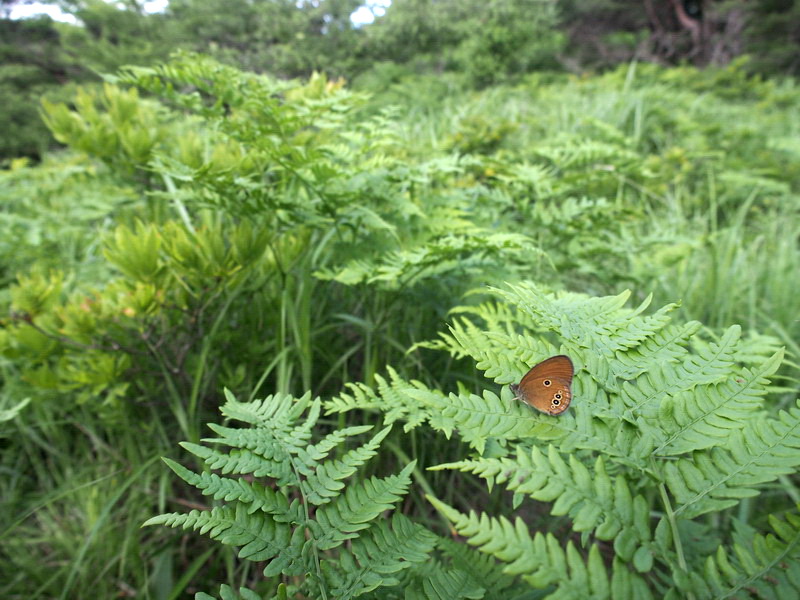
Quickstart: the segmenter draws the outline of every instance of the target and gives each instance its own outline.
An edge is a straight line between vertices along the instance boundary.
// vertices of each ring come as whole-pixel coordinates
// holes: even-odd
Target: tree
[[[447,0],[395,0],[384,15],[366,28],[369,40],[369,54],[375,58],[413,64],[438,70],[449,69],[464,72],[474,84],[483,85],[537,69],[557,66],[557,56],[563,46],[563,35],[557,30],[558,20],[557,3],[552,0],[496,0],[492,2]]]
[[[299,3],[294,0],[268,0],[256,2],[249,0],[172,0],[166,14],[179,25],[181,38],[188,41],[193,50],[211,55],[227,63],[258,72],[267,72],[286,77],[305,76],[316,70],[338,75],[349,73],[355,60],[357,39],[360,35],[349,18],[359,4],[359,0],[323,0]]]
[[[64,24],[60,26],[65,51],[77,62],[97,73],[112,73],[124,65],[148,65],[167,58],[172,51],[186,45],[186,40],[175,35],[174,24],[162,14],[147,13],[135,2],[129,2],[121,6],[100,0],[81,0],[65,5],[65,9],[75,16],[82,25],[70,25]]]
[[[0,114],[0,130],[4,131],[0,139],[0,160],[19,156],[38,157],[49,146],[53,144],[53,139],[37,114],[40,95],[49,92],[55,92],[67,82],[84,79],[87,75],[79,66],[69,61],[61,46],[61,38],[56,24],[47,16],[23,20],[0,19],[0,96],[0,105],[4,106]]]

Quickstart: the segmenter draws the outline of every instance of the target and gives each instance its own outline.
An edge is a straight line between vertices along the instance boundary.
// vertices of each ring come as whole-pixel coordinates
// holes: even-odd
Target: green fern
[[[214,450],[204,445],[184,443],[184,447],[223,475],[209,472],[195,473],[173,461],[165,460],[177,475],[215,500],[215,506],[207,510],[163,514],[149,519],[144,525],[160,524],[196,530],[226,545],[239,546],[239,558],[266,563],[265,577],[308,575],[299,588],[310,596],[352,598],[383,586],[394,586],[397,582],[396,573],[426,561],[438,537],[398,514],[388,523],[379,519],[385,511],[391,511],[408,490],[413,461],[396,475],[356,479],[345,485],[376,452],[391,428],[384,428],[364,444],[343,452],[340,447],[371,428],[351,427],[332,432],[314,444],[310,442],[320,413],[320,402],[307,395],[297,400],[287,395],[275,395],[249,403],[239,402],[228,391],[222,413],[251,427],[238,428],[210,425],[218,437],[202,440],[228,450]],[[220,592],[225,597],[236,597],[231,589]],[[338,549],[338,562],[332,562],[331,552]],[[230,476],[247,474],[256,480]],[[346,540],[353,540],[348,549],[342,546]],[[267,486],[258,479],[272,480]],[[240,592],[245,599],[250,592]]]
[[[776,419],[762,414],[748,420],[744,428],[733,432],[723,446],[697,452],[673,462],[665,461],[663,465],[663,477],[678,503],[675,512],[691,518],[713,510],[720,510],[738,504],[740,499],[758,495],[760,486],[783,475],[795,472],[800,461],[798,450],[800,446],[800,408],[795,407],[787,411],[781,411]]]
[[[490,557],[452,539],[440,538],[438,546],[452,567],[468,573],[475,583],[485,591],[484,598],[490,599],[496,598],[501,599],[513,598],[528,593],[528,588],[516,578],[505,573],[498,566],[496,561]]]
[[[495,484],[503,485],[514,493],[515,509],[526,495],[543,502],[554,502],[550,513],[556,516],[568,515],[572,518],[572,529],[578,532],[593,531],[596,539],[614,542],[614,548],[618,556],[625,561],[631,561],[639,553],[635,562],[639,571],[648,571],[652,565],[651,533],[648,501],[642,496],[633,494],[626,478],[620,475],[613,479],[607,474],[603,457],[596,458],[592,472],[580,461],[571,455],[567,464],[551,444],[546,455],[535,446],[528,451],[519,449],[515,458],[483,459],[438,465],[434,470],[451,469],[474,473],[485,479],[490,487]]]
[[[735,430],[742,429],[762,406],[762,399],[767,391],[768,377],[777,370],[783,357],[783,352],[778,352],[762,364],[756,372],[744,368],[721,382],[695,387],[694,389],[671,394],[669,398],[663,399],[659,407],[658,417],[663,439],[653,452],[660,456],[675,456],[721,444]]]
[[[724,539],[710,549],[695,532],[698,515],[726,510],[762,493],[765,485],[793,472],[800,466],[800,406],[773,415],[765,401],[784,354],[770,339],[754,336],[743,342],[738,325],[714,339],[696,322],[672,324],[673,304],[646,315],[649,299],[633,310],[625,307],[629,293],[599,299],[571,293],[550,293],[530,282],[494,291],[504,301],[460,308],[448,332],[422,346],[470,359],[500,385],[518,381],[530,366],[552,354],[569,353],[576,365],[572,408],[558,419],[533,411],[514,399],[506,385],[497,394],[485,389],[481,395],[430,390],[418,382],[406,382],[392,372],[391,382],[330,400],[325,409],[332,412],[367,407],[384,411],[388,422],[414,415],[404,423],[407,430],[425,424],[449,436],[455,433],[478,453],[474,457],[430,468],[470,473],[513,492],[513,509],[529,498],[545,505],[550,515],[567,517],[571,530],[581,535],[583,550],[571,542],[562,545],[547,529],[531,537],[526,523],[471,512],[466,515],[434,498],[430,500],[473,545],[505,563],[505,573],[521,576],[533,586],[554,591],[556,597],[723,597],[752,594],[772,597],[796,584],[794,574],[800,571],[795,548],[797,518],[769,519],[781,538],[756,537],[750,545],[735,540],[730,550]],[[613,560],[600,560],[599,544],[611,543]],[[776,555],[783,564],[781,578],[774,574]],[[572,586],[575,582],[589,581],[596,587]],[[491,456],[482,456],[491,442]]]
[[[238,558],[262,563],[264,578],[284,578],[278,587],[278,597],[337,598],[491,598],[488,588],[511,589],[515,579],[499,574],[491,561],[434,534],[425,527],[396,512],[387,517],[404,497],[410,484],[414,460],[394,476],[359,478],[359,472],[377,452],[392,427],[384,427],[364,443],[346,450],[342,448],[372,428],[366,425],[337,429],[313,442],[322,404],[308,395],[296,399],[282,393],[249,403],[238,402],[228,391],[221,413],[250,427],[209,425],[218,436],[203,440],[203,444],[183,443],[183,447],[204,461],[209,470],[197,473],[170,459],[164,460],[179,477],[215,501],[211,509],[159,515],[148,520],[145,525],[164,525],[196,530],[223,544],[239,547]],[[260,597],[253,589],[222,586],[219,591],[221,600],[247,600]],[[198,600],[213,598],[206,594],[197,594]],[[208,448],[211,443],[222,449]]]
[[[381,587],[393,587],[400,583],[398,576],[402,571],[414,566],[418,567],[428,560],[437,540],[437,536],[399,514],[395,514],[389,526],[385,521],[380,521],[365,534],[355,540],[350,548],[341,552],[338,561],[329,561],[323,564],[323,569],[328,580],[332,582],[331,591],[334,598],[345,600],[356,597]]]
[[[427,576],[419,579],[407,589],[405,598],[409,599],[430,600],[443,600],[480,599],[485,597],[486,589],[477,586],[468,572],[457,570],[452,571],[436,568]]]
[[[421,424],[438,418],[430,408],[440,406],[445,402],[445,396],[440,392],[426,388],[421,382],[414,381],[408,382],[402,380],[394,369],[387,367],[389,381],[380,375],[375,376],[376,390],[359,383],[346,385],[347,391],[327,401],[325,405],[327,413],[343,413],[352,410],[371,410],[379,408],[385,412],[384,422],[388,425],[398,421],[405,421],[404,430],[408,431]],[[438,419],[441,423],[439,428],[448,431],[444,420]],[[452,432],[451,426],[448,432]]]
[[[429,497],[430,501],[452,521],[457,531],[468,539],[469,543],[507,563],[504,572],[521,576],[535,588],[555,587],[554,598],[601,599],[612,597],[648,598],[652,597],[643,579],[618,560],[614,561],[610,578],[597,546],[593,545],[585,560],[571,541],[564,550],[552,534],[538,533],[531,538],[527,525],[518,517],[513,523],[503,517],[496,519],[478,515],[473,511],[468,515],[464,515],[435,498]],[[622,591],[634,593],[622,596]]]
[[[498,256],[506,260],[515,256],[527,258],[531,253],[541,253],[529,237],[520,234],[492,233],[471,228],[471,232],[458,235],[448,234],[432,239],[413,248],[389,252],[373,260],[355,259],[340,267],[321,270],[315,274],[319,279],[334,280],[347,285],[354,285],[367,282],[372,284],[377,283],[392,289],[414,284],[423,278],[453,270],[455,263],[462,271],[483,267],[489,261],[498,262]]]
[[[175,473],[219,503],[210,510],[162,515],[147,522],[197,529],[222,543],[240,547],[240,558],[265,562],[264,576],[305,577],[289,589],[314,598],[319,591],[336,598],[494,598],[502,590],[519,590],[520,580],[554,598],[666,598],[785,597],[800,584],[800,517],[767,515],[774,534],[757,533],[758,522],[738,524],[733,538],[708,538],[707,527],[697,517],[730,509],[800,467],[800,406],[773,415],[765,401],[784,354],[769,339],[751,336],[746,343],[735,325],[715,339],[696,323],[672,324],[673,304],[647,315],[648,299],[635,309],[625,308],[629,293],[603,298],[549,292],[527,283],[496,292],[504,301],[460,309],[448,333],[425,346],[474,360],[478,367],[500,384],[518,381],[530,365],[553,353],[568,352],[576,364],[572,407],[558,419],[536,412],[514,399],[507,386],[479,394],[431,389],[418,381],[406,381],[390,367],[386,378],[377,375],[375,388],[356,383],[324,404],[326,412],[382,411],[386,426],[360,445],[343,451],[341,445],[368,432],[368,426],[347,427],[313,440],[322,407],[321,401],[280,395],[242,404],[229,395],[222,414],[251,425],[242,429],[211,425],[217,437],[183,446],[222,474],[195,473],[168,460]],[[513,494],[510,511],[532,502],[551,516],[533,522],[481,514],[468,504],[464,513],[429,494],[429,500],[485,558],[398,514],[383,522],[381,514],[392,509],[408,490],[413,462],[395,476],[358,478],[358,472],[378,451],[392,424],[402,422],[406,431],[425,426],[448,437],[456,435],[473,449],[474,456],[430,468],[478,477]],[[579,538],[560,541],[548,523],[565,523]],[[228,476],[243,474],[272,480],[272,485]]]
[[[708,597],[727,598],[746,593],[761,598],[778,600],[784,598],[798,597],[800,593],[800,516],[796,512],[785,514],[785,520],[770,514],[769,520],[773,533],[762,535],[750,530],[736,536],[731,553],[722,547],[706,560],[703,577],[694,577],[692,583],[699,586]]]

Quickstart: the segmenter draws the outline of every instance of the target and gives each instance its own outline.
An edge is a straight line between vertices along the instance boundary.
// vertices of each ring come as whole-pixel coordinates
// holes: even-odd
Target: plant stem
[[[665,485],[660,482],[659,488],[666,515],[672,531],[673,542],[675,547],[679,565],[684,572],[688,572],[684,554],[676,520],[675,515],[672,509]],[[694,600],[694,594],[687,592],[687,599]]]

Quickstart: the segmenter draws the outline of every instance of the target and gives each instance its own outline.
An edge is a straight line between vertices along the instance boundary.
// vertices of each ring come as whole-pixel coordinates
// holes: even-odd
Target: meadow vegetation
[[[63,102],[44,101],[41,116],[65,150],[34,166],[18,159],[0,174],[0,300],[2,304],[0,430],[2,440],[0,594],[4,598],[465,598],[787,598],[800,592],[800,487],[800,409],[797,400],[800,277],[800,90],[793,79],[754,77],[740,62],[712,70],[630,63],[596,76],[538,72],[478,91],[455,73],[433,77],[381,64],[350,84],[318,74],[291,82],[254,74],[190,52],[151,67],[125,67]],[[559,419],[534,412],[514,400],[508,388],[538,361],[563,352],[576,362],[573,406]]]

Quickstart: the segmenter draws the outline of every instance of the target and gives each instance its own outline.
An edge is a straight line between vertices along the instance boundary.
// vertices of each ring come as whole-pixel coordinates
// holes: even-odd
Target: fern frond
[[[343,495],[338,496],[334,501],[324,505],[316,511],[316,522],[310,524],[319,548],[325,550],[335,548],[346,540],[357,537],[357,532],[370,527],[372,521],[385,511],[391,509],[394,505],[407,491],[410,481],[410,474],[417,462],[413,461],[399,473],[382,479],[374,477],[349,486]]]
[[[371,387],[359,382],[347,382],[344,387],[349,391],[343,392],[325,401],[326,414],[337,413],[344,413],[353,410],[363,410],[368,411],[382,407],[380,400]]]
[[[486,590],[478,585],[468,572],[458,569],[446,569],[437,563],[429,575],[419,578],[405,589],[404,600],[471,600],[477,600],[485,598]]]
[[[500,383],[510,383],[518,381],[528,368],[545,357],[554,353],[554,348],[542,340],[517,334],[501,325],[504,331],[490,329],[486,331],[480,329],[468,319],[457,319],[449,327],[452,338],[460,349],[459,354],[471,356],[476,362],[476,367],[485,372],[486,376]]]
[[[181,447],[202,459],[209,468],[219,470],[224,474],[237,474],[242,475],[251,474],[257,477],[274,477],[279,485],[298,484],[297,475],[292,468],[291,462],[282,458],[278,460],[260,455],[255,452],[245,449],[234,450],[227,454],[217,450],[189,442],[180,442]]]
[[[508,285],[507,289],[489,288],[495,293],[524,313],[541,329],[557,332],[563,328],[562,334],[581,346],[587,336],[587,329],[596,330],[603,322],[603,317],[607,317],[624,307],[631,294],[629,290],[617,296],[610,296],[598,298],[565,292],[553,295],[532,282],[523,282],[516,285]],[[608,321],[613,323],[615,319]]]
[[[386,369],[389,373],[390,381],[376,375],[377,389],[382,401],[386,403],[384,422],[390,424],[401,419],[405,421],[404,430],[407,432],[430,419],[431,415],[430,407],[438,405],[444,396],[440,391],[430,389],[420,382],[416,381],[405,382],[392,367]]]
[[[385,413],[384,423],[391,424],[399,420],[405,420],[404,431],[409,431],[427,421],[433,421],[437,429],[444,431],[449,436],[454,427],[436,411],[446,402],[446,396],[437,390],[432,390],[420,382],[403,380],[392,367],[387,367],[390,381],[377,374],[375,375],[377,391],[362,384],[351,384],[347,387],[352,393],[345,392],[325,402],[326,413],[345,412],[356,409],[368,409],[379,408]]]
[[[308,460],[312,462],[318,462],[327,457],[331,450],[335,449],[339,445],[344,442],[350,437],[358,435],[372,429],[372,425],[365,425],[363,426],[352,426],[335,430],[324,437],[321,441],[316,444],[308,446],[305,452],[308,456]]]
[[[345,600],[365,594],[379,587],[389,587],[398,585],[399,581],[398,577],[401,572],[427,561],[437,541],[437,536],[399,514],[394,514],[390,524],[383,520],[379,521],[362,535],[354,540],[349,550],[342,550],[338,562],[328,561],[323,564],[323,571],[334,598]]]
[[[598,457],[591,472],[574,455],[570,455],[568,465],[551,444],[546,457],[535,445],[529,452],[518,448],[516,459],[502,458],[483,458],[439,465],[430,470],[452,469],[473,473],[487,480],[490,488],[495,484],[503,484],[517,496],[527,495],[542,502],[554,502],[550,511],[552,515],[569,515],[573,521],[573,529],[580,532],[593,531],[599,540],[613,540],[616,554],[625,561],[631,561],[637,551],[643,557],[652,556],[648,547],[652,536],[649,520],[649,505],[643,496],[633,494],[624,476],[620,474],[614,480],[607,474],[603,457]],[[649,567],[642,557],[639,571],[647,571]]]
[[[219,600],[263,600],[262,596],[247,588],[240,587],[238,592],[226,584],[221,584],[219,594]],[[199,592],[195,595],[194,600],[217,600],[217,598],[204,592]],[[278,600],[286,598],[285,589],[282,596],[279,591]]]
[[[203,495],[212,496],[215,500],[238,501],[248,506],[248,512],[259,510],[273,515],[276,520],[287,522],[300,522],[303,518],[298,504],[296,500],[290,503],[288,499],[281,491],[268,488],[256,482],[250,482],[242,478],[233,479],[221,477],[213,473],[205,472],[198,474],[169,459],[163,458],[164,462],[185,481],[202,491]]]
[[[648,438],[638,434],[636,429],[621,422],[609,424],[596,418],[592,413],[591,406],[581,411],[576,410],[571,419],[559,418],[557,422],[545,422],[548,428],[548,436],[536,436],[543,440],[553,441],[562,451],[589,450],[601,452],[607,457],[632,467],[642,469],[646,466],[642,459],[644,454],[649,455]]]
[[[157,516],[145,521],[144,526],[161,524],[173,527],[197,530],[201,533],[226,545],[241,546],[238,556],[252,561],[266,561],[275,557],[288,548],[292,530],[288,524],[278,521],[271,515],[261,512],[248,513],[245,505],[236,505],[236,508],[222,507],[215,507],[208,511],[193,510],[188,513],[170,513]]]
[[[738,326],[731,326],[717,343],[703,344],[695,354],[687,356],[681,364],[677,366],[667,363],[651,370],[639,377],[633,382],[626,382],[622,385],[619,396],[626,409],[627,418],[631,420],[640,415],[646,419],[656,419],[657,409],[662,399],[690,390],[698,386],[711,384],[731,376],[736,344],[740,336],[741,330]]]
[[[667,325],[670,319],[669,313],[678,306],[674,304],[666,305],[651,316],[640,316],[652,300],[649,296],[637,309],[624,309],[631,292],[627,291],[617,296],[591,297],[571,293],[549,294],[533,283],[525,282],[518,285],[509,285],[507,290],[492,288],[493,292],[504,298],[530,317],[542,329],[557,332],[568,348],[589,348],[588,355],[612,359],[618,351],[624,351],[637,346]],[[608,384],[612,386],[616,383],[611,379]]]
[[[599,348],[606,348],[614,354],[637,347],[644,341],[653,336],[669,324],[671,318],[669,314],[679,306],[674,303],[665,305],[654,313],[650,315],[642,316],[641,314],[649,305],[652,300],[651,294],[641,305],[632,311],[626,310],[618,311],[626,314],[615,315],[621,321],[606,326],[606,339],[595,346]]]
[[[358,448],[351,449],[340,459],[335,459],[318,465],[314,471],[307,474],[307,478],[304,486],[307,490],[306,497],[309,502],[317,505],[329,502],[331,498],[336,497],[344,486],[343,480],[351,476],[368,460],[376,455],[381,442],[391,430],[390,425],[376,434],[370,441]],[[313,447],[313,451],[308,453],[317,462],[320,454],[319,447]],[[340,439],[340,434],[331,434],[332,439]],[[332,441],[326,439],[320,444],[326,446]],[[351,428],[357,430],[362,428]]]
[[[641,469],[647,468],[646,460],[655,444],[652,437],[638,434],[635,428],[618,421],[607,423],[593,416],[608,408],[608,396],[591,379],[574,382],[573,391],[576,398],[580,398],[582,406],[557,419],[546,417],[517,401],[508,389],[504,387],[500,396],[485,390],[482,396],[467,394],[451,394],[447,397],[439,391],[429,389],[419,382],[405,382],[390,368],[391,383],[376,375],[379,394],[365,386],[352,386],[358,390],[357,395],[341,395],[325,403],[327,412],[337,412],[365,406],[378,407],[387,412],[383,422],[391,422],[404,417],[409,419],[403,427],[407,431],[427,421],[432,428],[443,432],[449,438],[456,429],[464,440],[482,453],[488,439],[511,441],[528,438],[557,441],[562,448],[594,449],[614,457],[625,464]]]
[[[627,587],[637,594],[629,597],[648,598],[652,596],[643,579],[631,571],[620,561],[615,561],[610,578],[597,546],[593,544],[588,553],[588,558],[584,559],[570,540],[564,550],[553,535],[537,533],[532,539],[526,525],[518,518],[512,523],[503,517],[495,519],[471,511],[469,515],[464,515],[437,499],[429,496],[429,501],[452,522],[456,530],[467,539],[468,543],[508,564],[503,571],[507,573],[520,575],[535,588],[556,587],[553,597],[583,599],[606,599],[611,597],[612,589]]]
[[[525,328],[533,328],[536,324],[525,315],[515,310],[512,305],[491,299],[474,306],[469,305],[457,306],[450,310],[450,314],[462,315],[473,315],[478,317],[487,324],[489,330],[496,331],[515,332],[518,326]],[[472,290],[471,294],[485,294],[485,289]]]
[[[735,360],[746,365],[755,364],[759,364],[763,362],[764,358],[770,356],[783,349],[784,345],[781,340],[772,336],[761,334],[753,331],[749,331],[747,336],[741,339],[735,353]]]
[[[703,571],[695,574],[686,583],[682,592],[692,591],[700,598],[741,598],[748,597],[769,600],[779,600],[800,597],[800,516],[796,513],[788,513],[783,520],[774,515],[769,515],[769,522],[774,532],[766,535],[752,533],[735,539],[731,551],[720,545],[714,554],[706,559]]]
[[[346,285],[354,285],[362,283],[380,283],[393,289],[402,285],[412,285],[423,278],[432,276],[444,270],[452,270],[456,260],[460,268],[480,265],[497,258],[525,252],[527,257],[532,253],[543,253],[527,235],[508,233],[495,233],[478,229],[469,233],[444,235],[425,242],[414,248],[390,252],[376,260],[354,259],[340,267],[321,270],[314,274],[318,279],[333,280]]]
[[[266,426],[274,430],[288,431],[292,428],[294,423],[308,408],[310,399],[310,392],[297,399],[287,394],[280,394],[270,395],[262,399],[257,399],[250,402],[239,402],[227,388],[224,392],[226,402],[221,409],[223,416],[253,425],[260,426]],[[319,408],[312,411],[307,420],[313,423],[317,418]]]
[[[733,430],[743,428],[756,410],[761,408],[762,398],[767,392],[768,378],[780,367],[784,353],[780,351],[753,370],[743,369],[720,383],[698,387],[666,398],[660,404],[658,418],[666,438],[654,451],[655,455],[672,456],[721,444],[727,446],[726,440]]]
[[[615,356],[615,363],[614,372],[621,380],[626,381],[632,380],[642,374],[667,363],[675,363],[684,358],[688,353],[687,346],[691,338],[701,328],[701,324],[695,320],[684,324],[678,325],[671,324],[661,330],[654,333],[652,337],[645,339],[640,345],[625,352],[617,352]]]
[[[248,450],[269,460],[284,462],[290,456],[309,457],[305,450],[309,444],[313,428],[319,417],[321,406],[319,398],[310,403],[310,409],[304,421],[300,425],[294,424],[309,406],[310,392],[294,402],[290,395],[271,395],[263,399],[248,403],[238,402],[229,391],[225,389],[226,401],[221,410],[225,416],[253,425],[257,429],[246,429],[225,427],[211,423],[209,427],[221,437],[202,440]],[[312,465],[304,461],[295,461],[294,466],[305,474],[309,473]]]
[[[524,589],[518,589],[520,585],[516,578],[506,574],[499,567],[497,561],[490,556],[479,552],[468,546],[448,538],[439,538],[438,546],[450,560],[453,567],[469,574],[478,585],[486,591],[486,599],[514,597],[515,590],[521,593]]]
[[[557,350],[537,336],[516,333],[521,324],[526,329],[556,331],[564,341],[567,352],[577,354],[580,348],[589,348],[585,355],[587,371],[606,389],[617,390],[619,378],[628,379],[645,371],[648,365],[657,365],[683,357],[688,352],[685,348],[689,338],[700,326],[694,323],[664,331],[670,320],[669,313],[677,306],[670,304],[649,316],[640,316],[649,303],[649,298],[634,310],[622,308],[631,294],[626,292],[618,296],[602,298],[589,298],[575,294],[550,295],[533,284],[509,285],[509,291],[491,289],[518,307],[514,317],[502,313],[502,320],[496,318],[490,304],[481,305],[478,309],[462,309],[486,321],[487,327],[483,331],[468,319],[456,319],[450,327],[450,334],[441,334],[440,346],[455,356],[469,355],[475,359],[478,367],[498,383],[509,383],[517,380],[533,364]],[[639,353],[637,366],[633,367],[632,361],[624,359],[626,352]]]
[[[619,165],[624,163],[639,164],[640,158],[636,152],[622,146],[593,139],[585,138],[581,139],[569,139],[559,140],[559,144],[551,146],[540,145],[536,149],[536,153],[549,160],[556,167],[563,170],[574,169],[582,169],[588,166],[598,163]]]
[[[388,433],[389,429],[380,432],[369,442],[360,448],[351,450],[341,458],[320,463],[335,446],[345,440],[347,436],[362,433],[365,429],[361,427],[331,433],[317,445],[308,445],[312,429],[319,416],[321,405],[318,399],[311,403],[309,414],[300,425],[291,426],[299,416],[298,409],[308,406],[308,394],[294,406],[286,402],[286,397],[269,397],[252,407],[230,399],[224,408],[227,415],[258,425],[257,429],[244,429],[225,427],[213,424],[208,426],[220,436],[203,441],[225,444],[249,453],[254,462],[261,462],[261,473],[275,477],[284,482],[296,482],[299,475],[305,476],[303,487],[307,501],[320,505],[336,495],[345,485],[340,481],[350,476],[375,453],[381,441]],[[224,459],[218,454],[212,464],[217,468],[226,468],[220,464]],[[200,451],[208,456],[208,452],[197,447],[190,447],[190,451]],[[276,410],[269,405],[269,400],[275,400]]]
[[[716,448],[695,452],[689,457],[673,461],[665,461],[663,465],[663,477],[678,504],[674,512],[685,518],[692,518],[713,510],[720,510],[737,504],[739,499],[758,495],[757,486],[776,479],[782,475],[794,472],[800,465],[800,408],[794,407],[787,411],[781,411],[775,419],[764,415],[748,419],[744,428],[733,432],[726,444],[728,449]]]
[[[471,394],[450,394],[449,398],[435,407],[441,413],[440,420],[446,422],[448,429],[452,427],[458,430],[461,437],[482,455],[486,442],[491,438],[499,440],[512,440],[536,436],[544,439],[561,435],[553,425],[533,414],[532,409],[508,397],[504,399],[489,391],[484,391],[483,396]],[[437,429],[439,420],[432,420],[431,425]]]
[[[415,463],[410,463],[400,473],[383,478],[373,477],[345,485],[344,480],[351,478],[376,452],[391,428],[385,427],[365,443],[333,458],[329,456],[338,446],[371,428],[362,426],[345,428],[329,434],[316,444],[304,443],[309,438],[322,406],[318,399],[310,403],[308,395],[296,402],[283,395],[274,395],[249,405],[237,402],[230,394],[223,412],[249,422],[252,427],[239,429],[209,425],[220,437],[203,441],[221,444],[229,449],[227,453],[197,444],[183,444],[188,450],[226,473],[247,473],[275,478],[270,488],[259,482],[231,478],[212,473],[197,474],[172,461],[166,461],[181,478],[224,504],[207,511],[194,510],[185,514],[171,513],[151,518],[145,525],[161,524],[197,530],[226,545],[240,546],[239,556],[247,560],[265,561],[264,575],[270,577],[282,574],[288,577],[306,576],[300,586],[313,591],[325,590],[327,585],[320,566],[322,554],[338,548],[342,566],[353,566],[354,572],[345,569],[338,580],[348,598],[377,587],[396,585],[392,573],[424,561],[435,545],[436,536],[401,518],[389,529],[378,519],[407,493]],[[354,540],[349,550],[340,547],[345,540]]]

